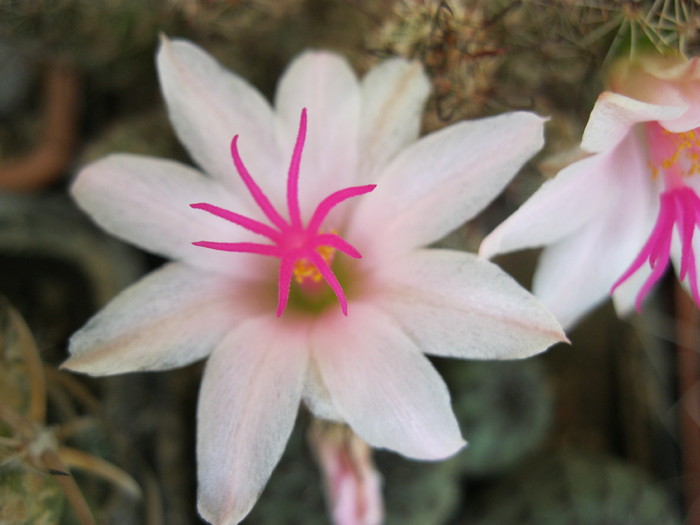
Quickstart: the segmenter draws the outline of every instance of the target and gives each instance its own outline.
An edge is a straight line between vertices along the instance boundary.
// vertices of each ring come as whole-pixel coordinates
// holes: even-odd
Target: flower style
[[[377,186],[368,185],[340,190],[328,196],[318,205],[307,226],[303,226],[299,207],[298,182],[301,157],[306,136],[307,122],[306,109],[302,109],[299,131],[295,145],[287,182],[287,201],[290,221],[285,221],[253,179],[244,166],[237,147],[238,136],[234,137],[231,146],[231,154],[237,170],[257,205],[277,229],[231,211],[222,209],[207,203],[191,204],[192,208],[204,210],[268,238],[274,245],[254,243],[228,243],[201,241],[192,243],[197,246],[232,252],[247,253],[277,257],[281,259],[279,274],[277,317],[281,316],[287,304],[293,274],[298,284],[306,286],[306,293],[310,293],[309,286],[318,288],[314,285],[324,279],[338,298],[343,314],[347,315],[347,301],[341,286],[328,263],[336,249],[354,258],[361,258],[360,253],[350,244],[334,233],[319,233],[318,229],[332,208],[344,200],[370,192]]]
[[[199,396],[197,437],[198,509],[203,518],[217,524],[236,524],[250,511],[281,455],[302,401],[319,418],[345,423],[370,446],[391,449],[414,459],[446,458],[464,445],[443,381],[424,355],[485,359],[524,358],[566,338],[550,312],[495,265],[467,253],[425,248],[470,218],[498,194],[524,162],[542,146],[542,119],[529,113],[514,113],[455,125],[417,141],[421,111],[429,85],[419,65],[396,59],[381,64],[359,82],[343,59],[329,52],[308,52],[297,58],[283,75],[275,97],[276,112],[256,90],[191,43],[163,40],[157,59],[161,84],[175,130],[204,173],[174,162],[126,154],[113,155],[83,168],[71,190],[77,202],[104,229],[142,248],[174,260],[125,290],[72,337],[66,368],[95,375],[176,368],[208,356]]]
[[[483,241],[479,253],[486,257],[529,247],[545,246],[533,282],[533,291],[552,311],[565,327],[570,327],[611,293],[618,315],[626,315],[635,309],[640,310],[647,295],[672,261],[684,286],[699,306],[697,253],[700,243],[695,231],[700,224],[700,64],[698,57],[686,60],[657,57],[647,57],[635,63],[620,63],[611,74],[610,89],[599,96],[583,135],[581,149],[590,155],[566,167],[553,179],[547,182],[524,204]]]

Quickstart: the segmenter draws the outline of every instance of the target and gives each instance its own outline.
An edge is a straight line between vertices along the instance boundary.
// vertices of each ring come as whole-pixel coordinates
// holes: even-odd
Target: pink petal
[[[259,259],[250,260],[250,256],[225,257],[192,245],[196,241],[204,240],[221,241],[259,241],[260,237],[209,214],[191,208],[190,203],[203,202],[214,203],[228,209],[240,209],[240,202],[218,183],[194,170],[175,162],[134,155],[116,154],[83,167],[70,191],[81,208],[106,231],[147,251],[170,258],[183,260],[201,268],[253,277],[259,269]]]
[[[109,375],[137,371],[169,369],[185,365],[205,357],[224,336],[243,319],[264,306],[242,298],[249,297],[249,285],[178,263],[173,263],[164,266],[122,292],[71,338],[69,350],[71,357],[63,364],[65,368],[94,375]]]
[[[618,206],[621,199],[626,199],[627,183],[644,184],[651,183],[650,174],[643,161],[646,157],[646,146],[641,137],[631,134],[615,148],[577,161],[562,170],[552,179],[547,181],[515,212],[482,241],[479,252],[482,257],[492,257],[498,254],[551,244],[571,234],[613,206]],[[623,171],[632,173],[636,177],[620,176],[619,172],[624,165]]]
[[[249,320],[232,331],[216,348],[207,362],[199,398],[197,438],[198,510],[203,518],[218,525],[235,525],[246,516],[254,504],[280,458],[295,421],[308,359],[308,343],[303,325],[291,326],[269,315]]]
[[[245,80],[221,67],[210,55],[190,42],[183,40],[169,40],[163,36],[157,58],[158,74],[171,119],[180,139],[196,162],[208,173],[223,181],[243,196],[245,192],[232,164],[229,152],[229,143],[234,135],[241,135],[241,154],[253,174],[263,185],[279,175],[284,163],[278,152],[274,135],[274,117],[270,106],[263,96]],[[248,210],[238,208],[238,212],[244,213]]]
[[[686,111],[685,107],[645,103],[613,92],[606,91],[600,95],[591,113],[582,138],[581,148],[586,151],[594,153],[604,151],[615,147],[630,131],[635,124],[648,121],[672,119],[681,115]]]
[[[457,422],[451,409],[449,393],[440,376],[411,340],[391,318],[372,306],[360,303],[351,303],[351,315],[345,318],[340,312],[330,311],[315,325],[312,335],[313,356],[333,405],[355,433],[373,447],[388,448],[415,459],[441,459],[452,455],[464,445]]]
[[[424,137],[394,158],[377,181],[377,187],[372,194],[362,198],[355,209],[347,238],[369,259],[369,247],[374,254],[387,253],[392,256],[436,241],[475,215],[497,196],[520,168],[543,144],[543,119],[531,113],[515,112],[494,117],[459,123]]]
[[[360,93],[358,81],[348,63],[338,55],[328,52],[308,52],[301,55],[291,63],[281,79],[275,97],[275,104],[278,114],[277,122],[278,140],[281,151],[288,152],[293,150],[299,127],[299,118],[302,108],[308,108],[308,127],[299,180],[299,199],[303,219],[307,221],[317,204],[331,192],[353,184],[357,174],[358,144],[358,130],[360,110]]]
[[[374,182],[387,162],[402,149],[417,139],[419,135],[423,106],[430,92],[430,85],[428,79],[419,63],[396,58],[383,62],[373,69],[361,80],[362,102],[360,132],[361,148],[359,176],[355,183],[363,183]]]
[[[494,264],[464,252],[428,249],[418,251],[398,261],[381,276],[382,281],[375,303],[399,323],[402,328],[424,353],[441,356],[475,359],[509,359],[524,358],[541,352],[556,343],[567,339],[553,315],[531,294]]]

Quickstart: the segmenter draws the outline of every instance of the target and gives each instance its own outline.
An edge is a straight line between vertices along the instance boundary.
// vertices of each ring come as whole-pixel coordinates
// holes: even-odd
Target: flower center
[[[369,185],[346,188],[335,192],[320,201],[306,227],[302,223],[298,194],[298,179],[307,126],[307,111],[302,109],[299,129],[288,173],[287,190],[288,220],[282,217],[250,175],[242,161],[237,146],[238,134],[233,139],[231,145],[232,158],[239,175],[257,204],[272,224],[267,224],[207,203],[190,204],[192,208],[204,210],[267,238],[273,244],[265,244],[248,242],[230,243],[203,241],[193,242],[194,245],[221,251],[249,253],[280,258],[277,317],[281,316],[288,303],[292,279],[302,286],[307,283],[319,283],[324,279],[336,295],[344,315],[348,314],[346,297],[340,284],[331,267],[335,253],[339,251],[353,258],[361,258],[361,254],[350,244],[335,232],[321,233],[320,228],[328,213],[339,203],[350,198],[371,192],[377,185]]]
[[[646,123],[645,127],[650,158],[648,165],[655,180],[662,174],[667,188],[672,188],[683,184],[682,179],[700,173],[700,128],[693,129],[679,133],[674,133],[662,127],[657,121]]]
[[[700,227],[700,199],[693,188],[686,185],[685,181],[688,177],[700,173],[700,128],[680,133],[672,133],[656,122],[650,122],[645,125],[650,159],[648,164],[655,180],[662,174],[665,189],[660,196],[659,210],[655,225],[647,241],[631,265],[616,282],[611,289],[612,293],[648,261],[651,272],[638,293],[635,304],[639,312],[644,299],[654,284],[661,278],[669,264],[672,237],[676,230],[681,245],[681,256],[679,278],[682,282],[687,278],[693,300],[700,306],[700,294],[698,288],[696,262],[693,246],[693,239],[696,228]]]
[[[293,273],[294,280],[299,284],[303,284],[307,282],[319,283],[323,280],[323,276],[317,267],[310,261],[306,258],[296,260],[294,264]],[[331,246],[323,245],[316,248],[318,254],[329,267],[331,268],[336,250]]]

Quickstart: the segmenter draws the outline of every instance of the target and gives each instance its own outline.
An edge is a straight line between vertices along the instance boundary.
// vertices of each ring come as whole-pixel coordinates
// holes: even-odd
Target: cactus
[[[546,436],[552,422],[553,398],[544,370],[538,361],[528,360],[512,362],[448,362],[443,368],[453,396],[453,407],[462,427],[462,431],[469,444],[455,459],[457,466],[463,474],[470,476],[494,476],[514,466],[538,448]]]
[[[464,522],[473,525],[500,525],[510,523],[521,525],[559,525],[565,523],[574,523],[578,525],[680,525],[680,520],[664,489],[651,481],[647,475],[636,467],[613,458],[572,453],[560,453],[537,458],[488,492],[481,501],[482,509],[476,517]]]

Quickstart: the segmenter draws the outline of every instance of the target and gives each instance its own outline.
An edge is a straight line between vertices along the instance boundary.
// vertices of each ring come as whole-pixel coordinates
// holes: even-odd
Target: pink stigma
[[[256,203],[272,224],[267,224],[207,203],[190,204],[192,208],[203,210],[269,239],[272,244],[246,242],[232,243],[201,241],[192,243],[197,246],[223,251],[249,253],[280,258],[277,317],[281,316],[287,305],[296,261],[305,261],[312,264],[335,293],[344,315],[348,315],[347,300],[339,281],[328,263],[320,254],[318,248],[325,246],[338,250],[353,258],[361,258],[361,254],[349,243],[334,233],[321,233],[319,229],[323,221],[331,210],[344,200],[371,192],[377,185],[369,185],[346,188],[335,192],[323,199],[317,207],[307,225],[303,225],[299,206],[298,183],[301,160],[307,129],[307,112],[305,108],[301,112],[299,129],[288,173],[287,186],[287,203],[289,219],[285,219],[275,208],[248,172],[240,156],[237,145],[238,134],[231,141],[231,154],[238,173]]]
[[[693,237],[696,228],[700,226],[700,199],[692,188],[683,185],[675,187],[663,192],[660,196],[660,207],[655,225],[647,241],[640,252],[630,266],[616,282],[611,289],[611,293],[648,261],[651,269],[651,273],[641,288],[636,298],[635,303],[637,311],[641,311],[642,303],[652,287],[662,276],[669,265],[671,244],[673,233],[675,227],[680,239],[682,249],[679,276],[681,281],[688,277],[691,294],[696,305],[700,306],[700,296],[698,289],[695,255],[693,249]]]

